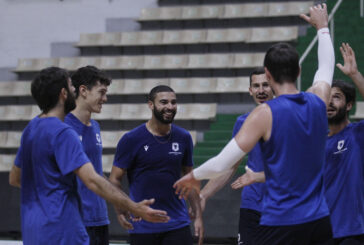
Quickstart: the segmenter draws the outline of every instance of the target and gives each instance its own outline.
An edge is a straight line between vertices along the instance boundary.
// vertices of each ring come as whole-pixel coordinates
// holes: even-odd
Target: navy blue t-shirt
[[[241,194],[241,201],[240,208],[252,209],[261,212],[262,208],[263,193],[265,189],[265,183],[256,183],[251,185],[244,187]],[[264,171],[263,164],[262,154],[260,144],[256,144],[254,148],[249,152],[247,164],[248,167],[255,172],[259,172]],[[233,129],[233,138],[238,133],[243,124],[247,117],[248,117],[249,113],[239,116],[237,119]]]
[[[326,147],[326,161],[324,171],[325,194],[330,213],[331,222],[333,230],[333,236],[336,238],[364,234],[364,146],[364,121],[357,123],[351,123],[340,132],[332,136],[328,137]]]
[[[21,140],[21,144],[16,156],[15,165],[21,168],[21,204],[22,236],[24,244],[31,245],[37,245],[60,244],[64,245],[75,244],[80,244],[89,245],[89,239],[80,214],[80,203],[79,196],[77,192],[77,186],[76,175],[72,172],[86,163],[90,162],[83,150],[77,135],[72,128],[55,117],[41,118],[37,117],[31,120],[23,132]]]
[[[69,125],[75,130],[78,135],[83,147],[84,151],[92,163],[95,170],[99,175],[103,176],[102,163],[102,144],[99,124],[95,120],[91,120],[91,126],[87,126],[71,113],[69,113],[65,118],[65,122]],[[81,198],[83,217],[83,221],[86,227],[94,226],[100,226],[109,224],[107,209],[107,206],[105,200],[87,188],[79,178],[77,178],[78,186],[78,191]]]
[[[302,92],[298,94],[282,95],[265,103],[270,107],[272,114],[272,129],[270,139],[265,142],[261,142],[261,146],[264,162],[264,170],[266,178],[266,190],[264,194],[261,224],[272,226],[301,224],[319,219],[329,215],[329,211],[324,197],[323,174],[323,167],[325,159],[325,150],[328,124],[327,122],[326,107],[323,101],[316,94]]]
[[[175,125],[172,125],[170,134],[163,137],[157,137],[151,134],[147,129],[145,123],[129,132],[122,137],[118,144],[114,162],[114,166],[127,170],[131,199],[137,202],[141,201],[145,199],[155,198],[155,202],[151,207],[167,211],[171,219],[166,223],[152,223],[142,220],[143,221],[133,223],[134,230],[128,231],[132,233],[157,233],[180,228],[186,226],[190,223],[185,201],[179,199],[175,192],[173,185],[181,176],[182,166],[193,166],[192,154],[193,152],[193,146],[192,139],[189,132]]]

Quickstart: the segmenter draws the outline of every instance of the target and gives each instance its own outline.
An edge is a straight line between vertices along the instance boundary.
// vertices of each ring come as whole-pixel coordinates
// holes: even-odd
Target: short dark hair
[[[299,57],[298,53],[295,48],[293,48],[290,44],[284,43],[279,43],[270,47],[267,52],[264,59],[264,65],[268,70],[271,74],[273,78],[277,83],[282,84],[286,82],[294,83],[298,77],[300,69],[299,66]]]
[[[252,76],[255,75],[260,75],[265,74],[265,72],[264,67],[258,67],[256,68],[251,72],[249,77],[250,85],[251,87],[252,81]]]
[[[83,85],[87,87],[87,89],[91,90],[99,81],[101,85],[102,84],[108,86],[111,84],[111,79],[104,72],[93,66],[86,66],[78,69],[71,77],[73,86],[75,87],[75,92],[76,98],[78,97],[79,93],[79,88],[82,84]]]
[[[356,100],[356,93],[355,88],[352,84],[347,82],[343,80],[335,79],[332,84],[332,88],[335,87],[339,88],[343,93],[345,95],[346,103],[347,104],[351,102],[352,102],[353,106]]]
[[[157,93],[164,92],[171,92],[175,93],[173,89],[170,87],[166,85],[159,85],[155,87],[154,87],[150,92],[147,99],[148,99],[148,101],[154,102],[154,100],[156,96]]]
[[[43,113],[47,113],[56,106],[58,102],[60,93],[63,87],[69,92],[68,81],[70,77],[67,71],[63,69],[56,67],[49,67],[42,70],[38,73],[34,79],[31,84],[31,93],[37,104]]]

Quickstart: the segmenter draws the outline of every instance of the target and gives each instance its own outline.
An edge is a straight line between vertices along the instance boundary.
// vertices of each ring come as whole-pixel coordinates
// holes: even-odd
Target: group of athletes
[[[177,108],[177,98],[172,88],[162,85],[154,87],[148,95],[148,106],[152,112],[150,120],[126,133],[118,143],[109,180],[102,175],[102,143],[99,124],[91,118],[92,114],[101,112],[111,80],[102,71],[92,66],[81,67],[71,77],[64,69],[53,67],[43,69],[31,83],[31,92],[42,113],[30,121],[24,130],[14,164],[9,175],[9,184],[21,188],[21,202],[22,236],[24,245],[59,244],[109,245],[108,227],[109,221],[105,200],[113,204],[120,225],[130,232],[130,245],[193,245],[193,237],[190,230],[191,219],[194,224],[194,233],[198,238],[198,243],[202,245],[204,231],[202,217],[208,198],[224,186],[235,172],[243,157],[249,153],[246,172],[231,184],[234,189],[243,188],[241,201],[238,244],[295,244],[364,244],[364,171],[363,166],[364,122],[350,123],[348,115],[355,102],[355,88],[349,83],[333,80],[335,62],[334,53],[329,31],[326,4],[310,7],[310,16],[300,15],[317,29],[318,41],[318,68],[312,85],[307,92],[298,92],[295,82],[300,72],[298,52],[291,46],[283,43],[275,44],[267,51],[264,61],[264,68],[258,68],[251,73],[249,91],[257,105],[253,111],[238,118],[233,130],[233,138],[216,157],[210,159],[197,168],[193,169],[193,145],[191,136],[186,130],[173,124]],[[343,44],[340,48],[345,65],[337,65],[342,72],[350,77],[364,97],[364,79],[357,67],[354,52],[348,44]],[[123,192],[120,181],[127,174],[130,197]],[[211,180],[200,191],[200,182],[203,178]],[[189,211],[185,199],[191,204]]]

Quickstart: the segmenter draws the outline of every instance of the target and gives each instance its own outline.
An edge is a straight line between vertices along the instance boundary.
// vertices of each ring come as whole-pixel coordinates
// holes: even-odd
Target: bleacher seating
[[[74,71],[81,67],[88,65],[96,66],[104,70],[149,70],[192,69],[230,68],[250,68],[258,66],[262,64],[264,57],[264,53],[242,53],[232,54],[229,53],[225,54],[201,54],[179,55],[152,55],[118,56],[83,57],[59,58],[57,64],[56,59],[52,58],[26,59],[22,59],[21,58],[15,71],[18,72],[36,72],[48,66],[42,66],[39,64],[48,64],[47,60],[50,59],[55,65],[70,71]]]
[[[354,115],[350,116],[351,119],[359,120],[363,120],[364,118],[364,103],[363,101],[359,101],[357,102],[356,103],[356,110]]]
[[[292,1],[290,2],[254,3],[232,4],[225,4],[202,6],[165,7],[153,8],[146,8],[142,10],[141,15],[138,21],[158,21],[183,20],[206,19],[224,19],[241,18],[264,17],[289,16],[293,16],[308,12],[309,7],[313,5],[313,1]]]
[[[280,26],[278,27],[241,28],[208,29],[185,30],[173,31],[175,30],[154,31],[125,32],[105,33],[81,34],[80,39],[76,46],[79,47],[105,47],[142,46],[154,45],[189,44],[196,44],[200,43],[204,44],[215,43],[233,43],[240,42],[253,43],[266,42],[289,41],[296,40],[298,36],[298,26]]]

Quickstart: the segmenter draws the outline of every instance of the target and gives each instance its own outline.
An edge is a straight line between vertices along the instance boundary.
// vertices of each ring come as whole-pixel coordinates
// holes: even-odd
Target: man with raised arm
[[[24,130],[21,139],[21,144],[16,156],[15,162],[9,176],[9,184],[21,188],[21,203],[22,237],[25,245],[47,245],[52,244],[63,245],[76,244],[89,245],[89,238],[81,218],[79,196],[77,190],[76,174],[88,188],[108,201],[121,208],[129,211],[135,215],[152,222],[167,222],[169,218],[164,211],[154,210],[149,207],[154,201],[153,199],[135,203],[124,193],[95,171],[92,164],[84,152],[79,137],[71,127],[63,122],[65,115],[75,108],[74,88],[66,70],[55,67],[50,67],[40,71],[31,84],[31,94],[43,113],[31,120]]]
[[[289,45],[280,43],[272,46],[265,55],[264,64],[267,78],[277,97],[257,107],[248,117],[237,135],[227,145],[219,155],[209,160],[175,183],[176,192],[184,196],[192,189],[199,190],[200,180],[215,178],[228,171],[259,142],[261,146],[264,161],[264,170],[266,178],[266,191],[263,198],[262,216],[260,221],[259,236],[255,241],[255,245],[266,244],[323,244],[332,240],[332,235],[328,208],[324,197],[323,180],[323,167],[325,155],[325,148],[328,123],[327,125],[326,106],[329,101],[335,59],[334,52],[328,28],[327,6],[323,4],[310,8],[310,16],[300,15],[317,29],[318,41],[318,54],[319,66],[314,78],[313,84],[307,92],[299,92],[294,84],[300,72],[299,63],[299,57],[297,51]]]
[[[330,101],[327,112],[328,117],[329,131],[326,147],[326,160],[324,170],[324,183],[326,200],[329,208],[332,227],[335,244],[348,244],[353,245],[360,244],[364,244],[364,141],[364,120],[353,124],[349,120],[349,114],[355,102],[356,93],[355,88],[352,84],[339,80],[334,80],[332,87]],[[340,48],[344,61],[344,66],[337,63],[337,67],[352,80],[358,89],[360,94],[364,97],[364,79],[362,75],[358,70],[354,52],[348,44],[343,44]]]

